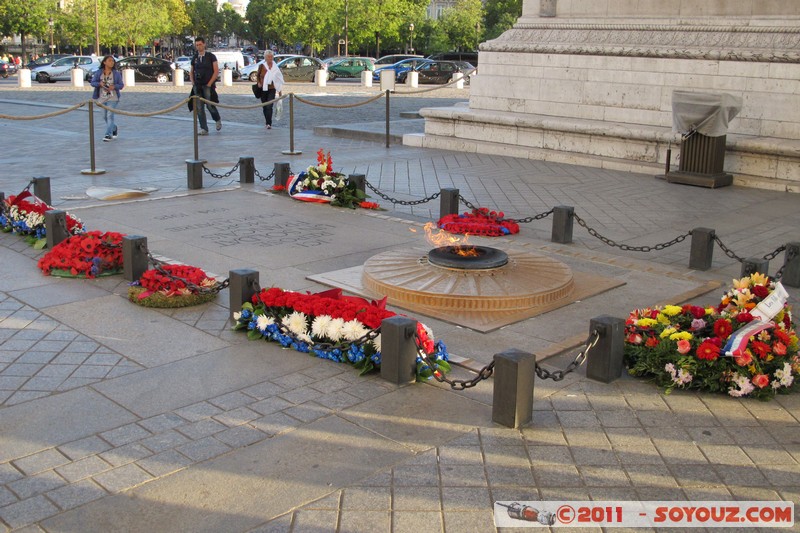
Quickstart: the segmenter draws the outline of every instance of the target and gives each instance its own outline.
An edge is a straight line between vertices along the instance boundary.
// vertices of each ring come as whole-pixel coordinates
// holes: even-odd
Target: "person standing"
[[[120,97],[120,91],[124,88],[124,84],[121,73],[116,67],[116,61],[112,55],[106,55],[101,62],[101,68],[94,72],[90,84],[94,87],[93,98],[95,101],[109,107],[116,109],[118,105]],[[108,142],[118,137],[118,129],[115,123],[115,113],[104,108],[104,120],[106,124],[106,131],[103,141]]]
[[[262,103],[276,99],[276,95],[281,96],[283,87],[285,82],[281,70],[274,61],[274,55],[272,51],[268,50],[265,54],[265,60],[259,65],[258,72],[258,83],[263,92],[261,98]],[[273,103],[262,107],[267,129],[272,129]]]
[[[212,101],[212,91],[215,85],[219,72],[219,68],[216,56],[212,53],[206,51],[204,38],[198,37],[195,42],[196,51],[192,59],[190,77],[194,87],[194,94],[208,101]],[[208,135],[208,128],[204,102],[197,100],[197,110],[200,129],[197,135]],[[220,132],[222,125],[220,115],[216,107],[209,104],[208,108],[212,118],[216,124],[216,130]]]

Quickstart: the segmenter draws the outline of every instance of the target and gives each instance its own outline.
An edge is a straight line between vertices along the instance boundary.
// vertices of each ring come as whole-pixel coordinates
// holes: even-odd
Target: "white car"
[[[43,83],[53,83],[56,81],[71,81],[71,70],[77,67],[83,69],[85,73],[84,79],[88,81],[91,79],[92,72],[100,68],[100,61],[97,57],[91,56],[69,56],[60,59],[49,65],[41,66],[31,70],[31,79]]]
[[[191,69],[191,65],[192,57],[190,56],[181,56],[176,58],[174,62],[175,68],[179,68],[187,72]]]

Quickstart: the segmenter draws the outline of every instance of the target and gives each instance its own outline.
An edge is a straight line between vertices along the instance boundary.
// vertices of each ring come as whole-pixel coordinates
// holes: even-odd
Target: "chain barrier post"
[[[107,171],[103,169],[98,169],[96,168],[94,124],[94,104],[93,100],[89,100],[88,104],[89,126],[89,137],[90,159],[90,169],[85,169],[81,170],[81,174],[88,175],[94,175],[103,174]]]
[[[203,169],[204,161],[192,160],[186,160],[187,168],[187,188],[191,190],[199,189],[203,189]]]
[[[417,325],[417,321],[401,316],[394,316],[381,321],[381,378],[396,384],[414,383],[416,379],[416,363],[417,351],[414,337]]]
[[[586,376],[590,379],[606,383],[610,383],[622,376],[624,344],[624,330],[625,320],[620,318],[605,315],[601,315],[590,320],[590,331],[598,331],[599,340],[587,358]]]
[[[551,242],[565,244],[573,243],[573,223],[574,207],[561,205],[553,208],[553,221],[551,235]]]
[[[492,421],[507,427],[517,429],[532,422],[534,384],[535,378],[536,356],[530,353],[515,349],[510,349],[494,355],[494,378],[492,412]]]
[[[459,210],[459,199],[460,193],[458,188],[442,188],[440,191],[440,218],[449,215],[457,215]]]
[[[50,179],[49,177],[32,177],[33,187],[33,194],[48,205],[52,205]]]
[[[251,301],[252,296],[256,294],[259,283],[259,271],[248,269],[229,270],[229,306],[230,310],[229,315],[230,320],[235,322],[233,314],[240,311],[244,303]]]
[[[389,149],[390,143],[390,90],[387,89],[385,92],[386,101],[385,106],[385,147]]]
[[[4,204],[5,202],[5,196],[4,192],[0,192],[0,207],[0,212],[3,212],[5,208]]]
[[[290,173],[290,164],[287,162],[274,163],[274,184],[276,185],[287,186],[288,180]]]
[[[193,102],[192,113],[193,111],[193,137],[194,159],[195,161],[199,160],[199,142],[198,105],[198,96],[194,92],[195,85],[193,87],[192,94],[190,97]]]
[[[289,150],[283,150],[281,154],[288,155],[298,155],[302,154],[302,151],[296,151],[294,144],[294,93],[289,93],[289,124],[290,146]]]
[[[348,183],[355,185],[355,188],[365,194],[365,190],[366,176],[363,174],[348,174]]]
[[[689,264],[689,268],[702,271],[709,270],[712,266],[715,231],[714,229],[700,227],[692,229],[691,238],[691,243]]]
[[[250,156],[241,156],[239,160],[239,164],[240,178],[239,180],[241,184],[250,183],[254,183],[255,172],[255,168],[254,157]]]
[[[44,213],[46,232],[46,238],[47,248],[52,250],[54,246],[58,244],[69,237],[66,222],[66,212],[59,210],[49,210]]]
[[[783,272],[781,277],[781,281],[783,285],[791,287],[800,287],[800,242],[791,242],[786,244],[784,259]]]
[[[123,271],[123,278],[129,282],[138,281],[148,268],[149,259],[148,257],[147,238],[143,236],[133,235],[127,235],[122,237]]]
[[[761,258],[752,257],[750,258],[744,258],[741,264],[740,277],[747,277],[754,273],[761,273],[768,276],[769,266],[769,260]]]

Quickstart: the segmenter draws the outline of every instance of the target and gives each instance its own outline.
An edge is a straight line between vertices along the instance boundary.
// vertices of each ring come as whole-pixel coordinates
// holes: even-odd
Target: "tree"
[[[43,37],[48,35],[49,29],[48,20],[53,14],[54,3],[47,0],[0,0],[0,34],[11,37],[19,33],[21,40],[23,62],[27,63],[26,41],[28,36],[38,36]]]
[[[485,17],[484,21],[485,35],[485,39],[494,39],[507,30],[510,29],[522,14],[522,0],[488,0],[485,4]]]
[[[55,19],[55,25],[59,38],[68,43],[79,47],[79,52],[94,42],[94,0],[73,0]],[[104,13],[106,4],[105,0],[101,0],[98,5],[98,11]]]
[[[483,8],[481,0],[457,0],[455,6],[444,10],[442,17],[439,23],[442,27],[454,49],[459,50],[472,50],[476,49],[480,35],[476,35],[480,29],[479,25],[483,18]]]
[[[216,0],[195,0],[186,6],[190,21],[191,34],[195,36],[202,36],[209,38],[218,32],[222,32],[224,25],[222,15],[218,12]]]
[[[103,34],[103,42],[109,46],[117,44],[123,44],[132,48],[136,54],[136,47],[147,44],[162,35],[170,32],[171,28],[169,16],[164,2],[160,0],[111,0],[107,18],[108,29]]]
[[[235,35],[239,38],[244,32],[244,26],[243,18],[235,11],[230,3],[224,3],[220,11],[223,22],[223,29],[222,34],[229,40],[231,36]]]
[[[410,38],[409,24],[415,24],[415,40],[418,34],[417,28],[423,27],[426,19],[425,12],[430,0],[348,0],[348,39],[352,47],[365,49],[374,45],[376,55],[380,55],[379,47],[394,49],[402,49],[409,44]],[[344,21],[344,0],[340,0],[341,7],[339,17],[343,27]]]

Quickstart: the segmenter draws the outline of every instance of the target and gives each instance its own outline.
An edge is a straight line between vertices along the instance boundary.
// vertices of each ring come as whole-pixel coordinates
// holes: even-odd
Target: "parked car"
[[[40,83],[53,83],[56,81],[71,81],[72,77],[71,72],[73,68],[79,68],[83,69],[85,74],[84,78],[89,81],[93,72],[100,67],[100,61],[97,57],[91,56],[69,56],[57,60],[51,64],[37,67],[31,71],[31,77]]]
[[[0,77],[7,78],[11,75],[17,74],[17,68],[15,64],[10,62],[2,61],[0,59]]]
[[[51,64],[55,61],[64,57],[68,57],[72,54],[52,54],[50,55],[44,55],[34,60],[29,61],[27,65],[27,69],[34,69],[34,68]]]
[[[420,58],[424,57],[420,55],[408,54],[395,54],[383,56],[374,62],[375,67],[392,65],[393,64],[404,59],[413,58]]]
[[[278,63],[278,67],[281,69],[283,76],[286,81],[308,81],[313,82],[315,79],[315,72],[318,70],[326,70],[325,66],[319,59],[307,56],[292,56],[284,59]]]
[[[418,82],[421,84],[444,84],[450,82],[453,75],[457,72],[461,72],[465,73],[465,81],[469,82],[469,77],[468,73],[474,70],[473,66],[467,62],[453,61],[430,61],[420,65],[412,69],[418,73]],[[397,83],[404,83],[410,70],[397,75]]]
[[[428,56],[429,59],[435,60],[458,61],[464,61],[469,63],[474,66],[478,66],[478,52],[441,52],[443,53],[438,53]]]
[[[263,58],[262,60],[244,67],[240,72],[241,76],[239,79],[243,81],[248,81],[252,83],[257,83],[257,76],[258,66],[263,62]],[[284,54],[277,54],[273,56],[273,60],[277,65],[284,59],[288,57],[295,57],[294,55]]]
[[[328,65],[329,79],[334,81],[337,77],[346,78],[351,78],[360,77],[362,71],[373,71],[375,67],[371,58],[363,57],[350,57]]]
[[[394,64],[378,68],[376,67],[373,73],[373,81],[380,81],[381,72],[387,70],[394,70],[396,80],[400,73],[404,73],[420,65],[430,62],[432,60],[420,57],[410,58],[401,60]]]
[[[117,69],[134,69],[134,80],[137,82],[148,82],[167,83],[172,79],[173,71],[172,64],[165,60],[152,57],[124,57],[117,62]]]
[[[190,56],[180,56],[174,60],[175,68],[179,68],[187,72],[191,69],[191,65],[192,57]]]

